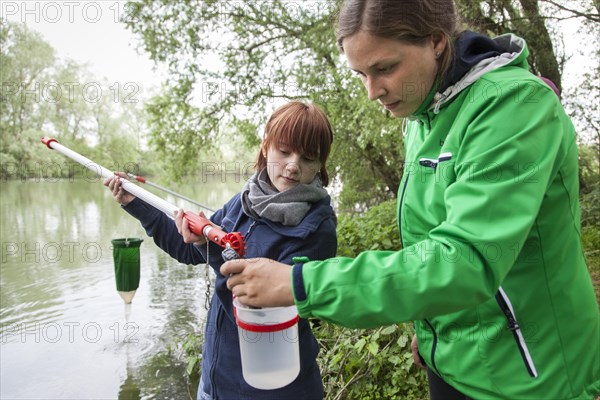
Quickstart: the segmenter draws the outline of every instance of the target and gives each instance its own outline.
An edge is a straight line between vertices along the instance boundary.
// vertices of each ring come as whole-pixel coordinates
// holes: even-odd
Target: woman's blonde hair
[[[259,152],[255,168],[259,171],[267,166],[267,161],[263,151],[279,144],[283,144],[295,152],[320,160],[320,177],[323,186],[328,186],[329,178],[326,168],[326,162],[330,152],[333,139],[332,129],[329,121],[323,110],[314,104],[292,101],[277,108],[270,117],[266,124],[262,148]]]

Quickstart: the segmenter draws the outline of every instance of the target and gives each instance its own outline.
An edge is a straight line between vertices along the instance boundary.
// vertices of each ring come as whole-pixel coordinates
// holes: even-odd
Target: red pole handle
[[[239,232],[229,233],[224,232],[219,228],[214,226],[208,219],[193,213],[188,213],[184,212],[184,217],[187,219],[190,230],[197,235],[206,237],[209,240],[224,248],[230,247],[237,252],[240,257],[243,257],[245,250],[243,237]]]

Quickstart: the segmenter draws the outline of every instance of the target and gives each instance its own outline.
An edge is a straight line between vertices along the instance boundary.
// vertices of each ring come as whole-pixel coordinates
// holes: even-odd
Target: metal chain
[[[206,253],[205,276],[205,284],[206,288],[205,297],[205,302],[204,306],[207,311],[209,310],[211,298],[211,282],[209,273],[210,271],[210,263],[209,265],[210,260],[209,253],[210,243],[207,239],[206,244],[207,248],[206,249]]]
[[[205,309],[209,310],[210,305],[211,287],[211,282],[209,274],[210,270],[210,266],[209,262],[210,260],[209,253],[210,243],[207,239],[206,257],[207,261],[205,265],[205,282],[206,286],[205,299]],[[227,247],[223,250],[221,254],[224,261],[228,261],[240,258],[237,252],[227,244]]]

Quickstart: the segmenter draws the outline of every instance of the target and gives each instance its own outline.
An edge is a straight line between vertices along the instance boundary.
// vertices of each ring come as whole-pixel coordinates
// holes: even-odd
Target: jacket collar
[[[410,119],[427,119],[426,113],[431,110],[436,115],[439,111],[440,107],[448,102],[474,83],[483,75],[493,70],[509,65],[519,65],[524,68],[528,68],[526,59],[529,53],[525,41],[521,38],[513,34],[505,34],[492,39],[486,36],[470,31],[465,31],[457,37],[454,43],[454,54],[452,66],[441,83],[436,83],[437,89],[432,91]]]

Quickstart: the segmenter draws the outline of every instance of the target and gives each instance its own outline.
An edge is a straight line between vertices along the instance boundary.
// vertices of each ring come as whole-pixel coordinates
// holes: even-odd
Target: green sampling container
[[[112,240],[115,277],[117,290],[126,303],[131,303],[132,298],[139,286],[140,276],[140,246],[144,239],[138,238],[121,238]]]

